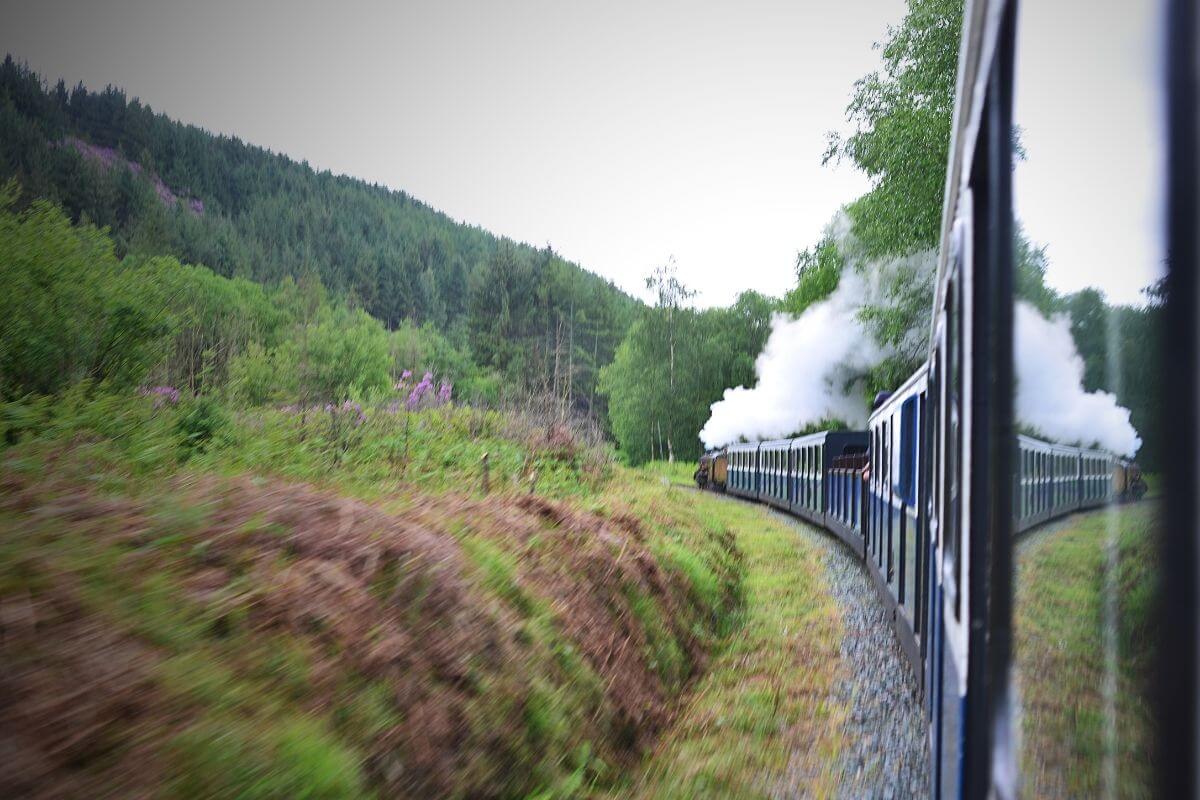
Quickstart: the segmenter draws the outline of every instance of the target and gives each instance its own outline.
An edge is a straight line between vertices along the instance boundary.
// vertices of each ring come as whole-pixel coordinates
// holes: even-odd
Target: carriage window
[[[900,440],[899,465],[900,469],[896,488],[897,492],[909,506],[915,505],[916,473],[918,468],[917,457],[918,396],[914,395],[903,402],[900,417]]]
[[[946,434],[942,520],[948,568],[943,571],[955,618],[962,619],[962,594],[959,590],[961,578],[961,510],[959,504],[962,433],[960,419],[960,407],[962,366],[961,327],[959,317],[959,280],[955,277],[948,282],[946,301],[946,345],[948,349],[945,382],[946,405],[943,411],[946,421]],[[968,245],[960,241],[956,261],[961,262],[963,248]]]

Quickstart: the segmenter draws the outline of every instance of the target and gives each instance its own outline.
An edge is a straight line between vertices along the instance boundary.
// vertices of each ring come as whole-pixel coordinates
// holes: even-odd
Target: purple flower
[[[427,372],[422,379],[411,391],[406,402],[406,408],[411,411],[419,408],[424,397],[431,391],[433,386],[432,373]]]
[[[341,413],[353,416],[355,425],[363,425],[366,421],[366,416],[360,404],[353,401],[347,400],[343,402],[340,408]]]
[[[398,380],[394,385],[394,391],[401,392],[407,389],[407,382],[412,376],[412,370],[407,369],[402,372],[399,382]]]
[[[438,392],[438,400],[440,404],[446,404],[451,400],[452,394],[452,384],[447,381],[443,381],[440,385]]]

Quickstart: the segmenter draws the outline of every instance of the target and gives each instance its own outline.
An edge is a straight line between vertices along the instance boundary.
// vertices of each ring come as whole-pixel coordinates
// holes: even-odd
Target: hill
[[[221,276],[246,278],[272,287],[285,278],[317,280],[336,295],[347,298],[393,329],[403,324],[431,325],[468,352],[479,366],[494,369],[521,389],[553,394],[564,402],[603,417],[603,400],[594,392],[598,367],[610,362],[638,303],[609,282],[546,250],[516,243],[457,221],[400,191],[313,169],[282,154],[175,121],[111,85],[98,93],[60,81],[52,87],[9,55],[0,67],[0,183],[14,178],[22,188],[22,204],[44,198],[62,207],[72,220],[109,228],[117,254],[170,255],[185,263],[205,265]]]

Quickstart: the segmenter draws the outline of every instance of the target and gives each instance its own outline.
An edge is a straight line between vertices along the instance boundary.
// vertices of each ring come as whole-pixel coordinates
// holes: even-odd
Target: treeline
[[[274,289],[241,278],[225,278],[204,267],[183,265],[171,256],[147,257],[131,253],[119,259],[111,236],[91,224],[74,224],[56,205],[39,200],[20,211],[15,210],[18,188],[11,182],[0,188],[0,325],[0,403],[83,388],[119,396],[141,391],[174,403],[182,397],[202,397],[230,407],[285,403],[299,409],[348,402],[402,401],[396,383],[416,384],[403,375],[429,372],[457,396],[494,402],[501,387],[497,372],[481,368],[431,326],[404,325],[390,332],[377,319],[332,297],[317,281],[285,279]]]
[[[549,391],[576,411],[604,417],[603,399],[595,390],[600,367],[611,360],[638,303],[603,279],[557,256],[554,252],[500,239],[481,229],[459,223],[401,192],[313,169],[276,153],[174,121],[111,85],[98,93],[60,81],[52,87],[9,55],[0,67],[0,181],[15,178],[23,189],[18,208],[44,198],[62,207],[73,221],[108,229],[116,257],[170,255],[181,263],[202,264],[223,278],[243,278],[268,286],[319,286],[395,330],[405,326],[433,326],[479,366],[500,372],[506,390]]]

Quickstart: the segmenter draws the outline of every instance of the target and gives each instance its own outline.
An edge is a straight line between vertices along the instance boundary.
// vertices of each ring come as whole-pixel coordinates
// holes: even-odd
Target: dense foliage
[[[870,252],[877,255],[910,251],[937,246],[954,101],[957,63],[963,7],[963,0],[909,0],[907,14],[899,25],[890,29],[881,48],[883,68],[857,80],[847,114],[856,131],[845,138],[832,133],[825,160],[847,157],[873,180],[873,189],[847,207],[856,232]]]
[[[698,310],[680,305],[669,293],[660,293],[660,303],[644,310],[617,351],[614,362],[601,371],[601,390],[608,395],[611,426],[623,454],[635,464],[657,457],[695,460],[700,454],[699,432],[708,418],[710,405],[720,399],[726,387],[750,384],[754,378],[754,362],[769,333],[773,302],[759,294],[747,291],[730,308]]]
[[[288,279],[309,287],[317,282],[383,322],[387,328],[431,325],[481,365],[498,368],[511,388],[555,391],[562,405],[604,416],[595,388],[599,368],[610,361],[636,303],[605,280],[545,250],[501,240],[486,231],[457,222],[401,192],[313,169],[279,154],[176,122],[111,86],[99,93],[59,82],[52,88],[9,56],[0,67],[0,181],[14,177],[23,189],[22,205],[44,198],[63,207],[72,220],[109,228],[115,257],[169,255],[182,262],[207,265],[219,277],[243,277],[272,287]]]
[[[81,383],[124,394],[157,385],[163,397],[177,403],[179,396],[220,395],[237,405],[285,403],[304,406],[381,396],[407,371],[432,372],[458,388],[459,396],[494,398],[497,383],[494,373],[479,367],[433,329],[406,325],[392,333],[367,313],[330,298],[318,283],[286,279],[272,290],[247,280],[223,278],[204,267],[183,265],[171,256],[117,258],[113,239],[90,224],[73,224],[61,210],[42,200],[16,212],[16,186],[11,182],[0,190],[0,286],[0,401],[62,393]]]

